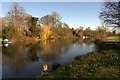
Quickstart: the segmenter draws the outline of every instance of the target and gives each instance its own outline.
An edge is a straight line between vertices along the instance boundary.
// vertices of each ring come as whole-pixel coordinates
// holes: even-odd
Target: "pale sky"
[[[19,5],[23,7],[27,11],[25,12],[35,17],[39,17],[39,18],[46,15],[47,14],[51,14],[52,11],[57,11],[55,12],[59,13],[62,18],[62,22],[66,22],[72,29],[72,27],[77,28],[80,26],[83,26],[84,28],[84,29],[88,27],[90,27],[92,29],[96,29],[96,27],[101,25],[101,22],[98,17],[99,16],[99,12],[100,10],[103,6],[103,2],[18,2]],[[13,2],[2,2],[2,15],[3,17],[6,16],[7,12],[11,9],[10,7],[12,6]]]

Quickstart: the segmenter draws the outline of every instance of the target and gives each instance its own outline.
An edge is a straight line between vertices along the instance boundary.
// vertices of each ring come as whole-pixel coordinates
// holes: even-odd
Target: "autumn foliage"
[[[51,31],[50,32],[50,27],[46,25],[41,25],[43,26],[38,26],[38,29],[40,29],[40,33],[39,31],[40,37],[41,39],[46,40],[48,38],[49,38]]]

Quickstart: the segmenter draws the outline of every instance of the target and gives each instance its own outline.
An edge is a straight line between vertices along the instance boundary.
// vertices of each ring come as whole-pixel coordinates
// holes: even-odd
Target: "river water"
[[[89,40],[90,39],[84,40],[79,40],[81,39],[76,40],[68,39],[62,39],[58,40],[50,40],[46,41],[32,42],[21,42],[10,44],[6,46],[6,45],[2,47],[2,77],[5,78],[31,78],[36,77],[36,76],[41,74],[42,66],[42,65],[47,64],[48,66],[49,71],[53,70],[52,69],[52,65],[56,63],[58,63],[62,65],[65,63],[70,61],[74,59],[74,57],[96,50],[95,47],[94,43]]]

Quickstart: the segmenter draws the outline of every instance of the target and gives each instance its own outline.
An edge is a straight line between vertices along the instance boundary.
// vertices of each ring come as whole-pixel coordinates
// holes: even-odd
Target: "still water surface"
[[[95,50],[95,45],[89,40],[76,40],[68,39],[66,40],[58,40],[42,41],[30,43],[31,42],[23,42],[21,43],[19,42],[15,44],[13,44],[7,47],[2,46],[2,77],[5,78],[31,78],[36,77],[36,76],[41,74],[42,66],[42,65],[47,64],[48,66],[49,71],[53,70],[52,69],[52,64],[58,63],[62,65],[65,63],[70,61],[74,59],[74,57],[78,56],[79,55],[86,54],[84,53],[90,52]]]

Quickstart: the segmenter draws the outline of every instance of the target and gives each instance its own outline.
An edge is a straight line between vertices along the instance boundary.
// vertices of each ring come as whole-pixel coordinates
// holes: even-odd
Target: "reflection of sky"
[[[94,48],[94,44],[90,45],[86,45],[84,42],[83,45],[77,45],[73,44],[73,46],[71,46],[68,52],[64,54],[61,55],[60,63],[63,64],[66,62],[73,60],[75,56],[77,56],[90,52],[96,50]]]
[[[2,74],[5,74],[1,76],[3,77],[7,76],[7,78],[15,77],[13,78],[17,77],[14,71],[8,66],[4,66],[2,69]],[[6,73],[7,73],[7,74],[6,75]]]
[[[94,44],[89,44],[89,45],[84,43],[82,44],[75,44],[75,43],[73,44],[68,46],[69,48],[66,52],[64,47],[66,46],[61,45],[63,46],[58,48],[61,48],[62,52],[62,54],[58,53],[55,54],[54,57],[53,56],[54,53],[51,53],[46,55],[38,53],[36,53],[39,58],[39,61],[34,61],[33,63],[29,63],[30,64],[24,67],[22,64],[19,64],[21,68],[18,70],[21,72],[16,72],[17,69],[11,69],[10,65],[3,65],[3,77],[9,78],[12,77],[10,78],[15,77],[19,77],[24,78],[22,77],[27,78],[36,77],[36,76],[41,74],[42,66],[42,65],[47,64],[48,66],[49,72],[52,68],[52,64],[57,63],[55,62],[62,64],[62,65],[66,62],[68,62],[72,60],[73,60],[74,57],[80,55],[84,54],[88,52],[90,52],[96,49],[94,49]],[[55,59],[49,60],[51,61],[46,61],[46,57],[47,58],[51,59],[52,57]],[[26,48],[26,50],[27,52],[29,48]],[[20,71],[23,69],[25,71]],[[25,62],[27,63],[29,62]]]

